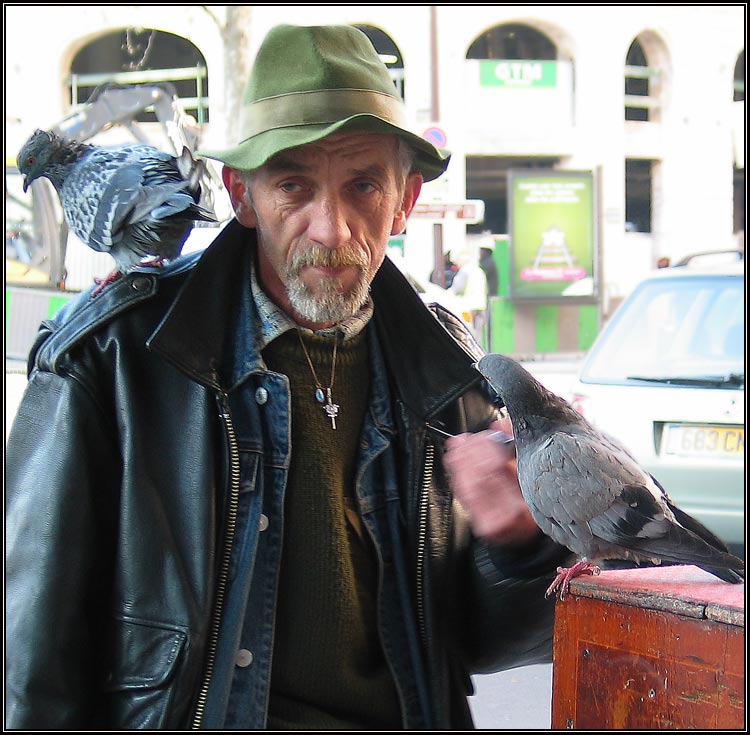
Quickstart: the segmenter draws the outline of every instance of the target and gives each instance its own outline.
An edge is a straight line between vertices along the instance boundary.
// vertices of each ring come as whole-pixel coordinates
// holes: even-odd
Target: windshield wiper
[[[702,387],[731,387],[744,386],[745,382],[745,377],[744,373],[730,373],[722,376],[714,376],[710,375],[700,376],[667,376],[663,377],[641,376],[628,376],[627,380],[639,381],[671,385]]]

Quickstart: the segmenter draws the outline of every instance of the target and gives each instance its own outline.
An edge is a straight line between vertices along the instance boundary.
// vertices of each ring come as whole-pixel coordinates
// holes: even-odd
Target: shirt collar
[[[269,298],[260,285],[257,275],[257,267],[253,259],[250,282],[252,298],[255,304],[256,308],[259,343],[259,350],[263,350],[269,343],[289,330],[300,327],[281,309]],[[374,310],[372,298],[368,295],[368,299],[356,314],[344,321],[329,328],[317,331],[316,334],[323,336],[343,335],[344,341],[361,333],[372,317]]]

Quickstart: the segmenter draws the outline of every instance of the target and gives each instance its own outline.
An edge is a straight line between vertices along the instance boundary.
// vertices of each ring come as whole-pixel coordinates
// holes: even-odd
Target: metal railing
[[[186,81],[195,81],[195,95],[191,97],[180,96],[181,105],[187,110],[195,110],[197,123],[203,124],[206,120],[209,103],[209,98],[203,94],[204,81],[207,77],[207,69],[202,66],[180,68],[151,70],[131,72],[110,72],[91,74],[70,74],[69,81],[72,111],[87,101],[80,96],[80,89],[93,88],[109,83],[128,85],[135,84]]]

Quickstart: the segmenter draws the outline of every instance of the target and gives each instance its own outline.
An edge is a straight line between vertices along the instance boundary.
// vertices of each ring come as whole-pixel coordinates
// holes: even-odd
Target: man
[[[491,234],[487,233],[480,243],[480,254],[479,263],[486,276],[488,297],[499,296],[499,275],[497,265],[494,258],[495,242]]]
[[[450,290],[464,301],[466,311],[470,312],[472,317],[471,326],[474,335],[481,345],[485,342],[485,320],[488,301],[487,281],[484,271],[480,266],[476,249],[466,248],[458,251],[455,257],[458,266],[458,270],[451,284]]]
[[[259,50],[248,86],[237,147],[204,154],[225,162],[224,176],[237,217],[202,255],[181,259],[161,270],[132,273],[43,327],[31,358],[34,364],[7,450],[6,727],[35,729],[424,729],[469,727],[470,673],[549,660],[553,605],[543,594],[564,551],[538,532],[520,496],[511,453],[489,438],[498,413],[475,368],[476,346],[456,318],[428,310],[385,255],[389,235],[402,232],[423,180],[441,175],[448,158],[403,127],[401,101],[367,38],[353,27],[276,27]],[[456,435],[447,451],[440,430]]]

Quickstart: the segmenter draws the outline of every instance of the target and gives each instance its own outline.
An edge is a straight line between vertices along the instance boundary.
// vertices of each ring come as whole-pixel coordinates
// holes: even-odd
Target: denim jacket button
[[[255,399],[258,405],[262,405],[266,403],[268,399],[268,391],[262,387],[258,387],[255,392]]]
[[[235,659],[235,665],[238,667],[244,668],[248,666],[252,663],[253,659],[253,654],[249,650],[245,649],[238,649]]]
[[[259,527],[260,531],[264,531],[268,528],[269,524],[269,520],[267,516],[265,514],[261,514],[259,520]]]
[[[135,291],[143,291],[147,290],[150,284],[150,279],[145,276],[136,276],[131,283],[131,288]]]

